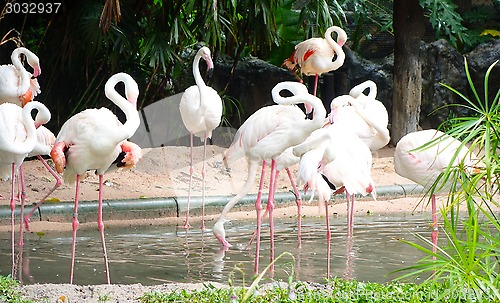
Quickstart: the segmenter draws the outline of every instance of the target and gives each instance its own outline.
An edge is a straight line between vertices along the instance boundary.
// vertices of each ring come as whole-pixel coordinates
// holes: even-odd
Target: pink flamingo
[[[267,161],[271,160],[271,168],[267,209],[270,222],[271,262],[274,258],[274,225],[273,216],[276,169],[276,158],[288,148],[300,143],[313,131],[323,125],[326,113],[321,100],[307,92],[307,88],[303,84],[296,82],[280,82],[272,90],[272,98],[277,105],[261,108],[249,117],[239,128],[231,145],[225,154],[224,159],[225,163],[236,160],[246,155],[249,166],[247,180],[236,196],[232,198],[224,208],[213,228],[213,233],[224,247],[231,246],[225,237],[224,222],[229,211],[236,203],[248,193],[255,179],[259,163],[262,163],[262,169],[258,195],[256,203],[257,220],[256,262],[254,270],[258,272],[258,260],[260,247],[261,203],[260,199]],[[307,103],[314,109],[314,115],[312,120],[306,120],[303,111],[292,104]],[[281,97],[280,92],[285,89],[293,93],[292,97]]]
[[[347,201],[347,234],[349,238],[352,234],[354,202],[355,194],[365,195],[370,194],[376,199],[376,194],[374,182],[371,176],[372,157],[371,152],[366,144],[350,130],[346,130],[334,124],[328,127],[320,129],[312,133],[310,137],[301,144],[295,147],[293,151],[295,155],[301,157],[297,174],[297,181],[306,183],[308,187],[317,189],[320,202],[324,201],[325,205],[327,232],[327,275],[330,276],[330,257],[331,235],[328,211],[328,201],[331,194],[330,189],[320,174],[325,176],[337,189],[334,194],[345,192]],[[347,144],[339,144],[339,142],[350,142]]]
[[[222,101],[216,90],[205,84],[199,70],[199,62],[202,57],[207,64],[208,71],[211,72],[214,66],[211,57],[211,51],[206,47],[202,47],[196,54],[193,65],[193,74],[195,79],[196,85],[191,86],[186,90],[182,96],[179,107],[182,119],[185,126],[190,132],[190,174],[188,196],[188,203],[184,228],[189,228],[189,213],[192,183],[193,169],[193,135],[200,137],[203,141],[204,146],[202,172],[202,224],[201,229],[205,230],[204,219],[205,183],[205,164],[207,139],[212,137],[212,131],[221,123],[222,109]]]
[[[345,54],[342,49],[342,47],[347,40],[346,32],[341,28],[337,26],[332,26],[327,29],[324,36],[326,38],[311,38],[296,45],[294,51],[289,58],[284,61],[283,65],[293,72],[300,68],[302,74],[309,75],[315,75],[314,95],[316,95],[319,75],[339,68],[343,65],[345,58]],[[337,32],[337,39],[335,42],[331,36],[332,32]],[[336,54],[336,58],[333,62],[332,60]]]
[[[407,134],[400,139],[396,146],[394,154],[394,166],[396,173],[417,183],[428,189],[439,179],[436,189],[450,190],[452,180],[443,180],[440,176],[450,165],[456,166],[462,163],[467,167],[474,167],[478,162],[478,157],[472,152],[460,141],[440,131],[433,129],[428,129]],[[432,226],[433,227],[431,235],[434,253],[436,252],[438,235],[437,218],[437,210],[435,194],[431,194],[431,198]]]
[[[28,102],[32,101],[34,97],[38,95],[41,91],[37,79],[32,77],[36,77],[41,74],[41,70],[38,57],[26,48],[20,47],[13,51],[11,56],[12,64],[4,65],[0,65],[0,103],[8,102],[23,106]],[[21,54],[25,55],[28,63],[34,70],[32,74],[25,69],[21,62],[20,58]]]
[[[126,121],[123,125],[114,114],[106,108],[94,109],[87,109],[75,115],[64,123],[57,137],[56,142],[51,152],[51,156],[59,173],[63,173],[65,183],[71,183],[76,182],[76,186],[73,221],[72,225],[73,229],[72,254],[70,277],[70,283],[73,283],[74,264],[76,245],[76,233],[79,225],[78,218],[79,186],[81,177],[86,171],[95,169],[99,177],[98,220],[97,220],[101,238],[106,274],[106,282],[110,283],[109,267],[104,235],[104,224],[102,218],[103,194],[103,174],[111,169],[115,169],[118,165],[113,164],[118,158],[124,167],[133,166],[139,157],[133,153],[137,150],[126,140],[134,134],[140,123],[139,115],[136,106],[139,90],[137,84],[131,76],[125,73],[119,73],[112,76],[105,84],[105,95],[123,111],[126,117]],[[115,86],[119,82],[124,82],[126,99],[116,91]],[[125,151],[123,159],[119,155]]]
[[[50,120],[50,112],[43,104],[36,101],[32,101],[23,108],[11,103],[6,103],[0,104],[0,175],[3,180],[12,179],[10,207],[11,207],[12,241],[12,270],[14,271],[14,250],[15,246],[14,241],[14,219],[15,201],[14,196],[16,172],[19,170],[21,187],[21,224],[19,245],[23,246],[22,233],[22,218],[24,211],[25,193],[24,175],[22,169],[22,163],[27,155],[32,151],[36,143],[36,134],[35,123],[31,115],[33,108],[38,111],[36,118],[39,124],[44,124]],[[12,272],[13,277],[15,272]]]

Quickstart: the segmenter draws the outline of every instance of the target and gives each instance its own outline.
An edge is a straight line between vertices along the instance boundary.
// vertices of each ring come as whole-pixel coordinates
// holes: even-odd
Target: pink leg
[[[42,163],[45,167],[52,175],[56,179],[56,183],[52,189],[39,201],[27,215],[24,220],[24,222],[26,230],[29,230],[29,223],[30,219],[33,214],[40,206],[57,188],[61,186],[62,182],[61,178],[47,163],[40,155],[37,155],[37,157]]]
[[[328,200],[325,201],[326,222],[327,234],[326,233],[327,238],[327,278],[331,277],[330,276],[330,271],[331,251],[331,231],[329,221],[328,204]]]
[[[183,227],[187,229],[191,227],[189,223],[189,214],[191,195],[192,184],[193,170],[193,133],[190,133],[190,176],[189,181],[188,198],[188,202],[186,216],[185,223]]]
[[[99,191],[98,212],[98,222],[97,220],[99,231],[100,231],[103,254],[105,266],[106,276],[106,280],[107,284],[110,284],[110,279],[109,266],[107,252],[105,243],[104,226],[102,215],[103,199],[103,175],[99,175]]]
[[[270,263],[274,262],[274,220],[273,216],[274,204],[275,184],[276,170],[276,161],[273,159],[271,163],[271,169],[269,187],[269,193],[267,207],[269,215],[270,235]],[[270,269],[271,275],[274,271],[274,264],[271,264]]]
[[[289,169],[287,167],[286,170],[291,183],[294,193],[296,197],[297,210],[298,222],[297,221],[298,227],[298,246],[300,249],[301,245],[301,207],[302,201],[301,196],[294,181],[291,173]],[[328,202],[329,201],[325,202],[328,203]]]
[[[432,195],[431,199],[432,217],[432,231],[431,235],[432,243],[433,247],[432,248],[433,253],[436,253],[437,251],[438,228],[437,225],[437,209],[435,195]],[[435,259],[435,256],[432,258]]]
[[[202,172],[201,170],[202,178],[202,221],[201,230],[204,231],[205,231],[204,217],[205,217],[205,171],[206,151],[206,144],[207,138],[205,135],[204,142],[203,155]]]
[[[26,188],[24,175],[24,171],[23,164],[21,164],[19,168],[19,172],[21,188],[21,194],[20,198],[21,202],[20,215],[20,224],[19,237],[19,241],[18,243],[20,251],[22,250],[24,245],[23,236],[23,227],[24,207],[26,196]]]
[[[15,222],[15,197],[14,199],[15,191],[15,180],[16,176],[15,171],[15,165],[13,162],[12,164],[11,195],[10,205],[11,211],[11,238],[12,260],[12,267],[11,276],[15,278],[15,234],[14,230]]]
[[[70,278],[70,284],[73,284],[74,267],[76,248],[76,235],[79,224],[78,217],[78,205],[80,193],[80,175],[77,175],[76,182],[76,188],[74,206],[74,211],[72,221],[72,227],[73,231],[72,238],[72,257],[71,261]]]
[[[349,232],[351,236],[354,234],[354,197],[356,196],[352,195],[351,196],[351,209],[349,210],[349,214],[350,218],[349,221],[351,225],[349,227]],[[346,193],[347,195],[347,190]]]
[[[257,239],[256,242],[256,253],[254,267],[254,274],[258,274],[259,263],[260,247],[260,238],[262,219],[261,214],[262,206],[261,202],[262,196],[262,189],[265,176],[265,172],[267,165],[267,161],[264,160],[262,163],[262,170],[259,182],[259,187],[255,205],[256,211],[257,222],[257,226],[256,231],[254,235]]]
[[[319,79],[319,75],[317,73],[315,76],[314,94],[314,96],[317,96],[317,88]]]
[[[346,190],[345,192],[347,199],[347,219],[348,225],[347,236],[350,237],[353,235],[353,221],[354,205],[355,195],[350,195]]]

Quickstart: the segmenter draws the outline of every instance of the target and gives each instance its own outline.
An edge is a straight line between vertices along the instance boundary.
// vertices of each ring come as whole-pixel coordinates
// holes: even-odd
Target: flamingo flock
[[[238,129],[231,144],[224,154],[223,161],[227,167],[244,157],[248,163],[248,173],[246,181],[239,191],[225,206],[212,228],[213,234],[225,250],[231,247],[224,225],[232,208],[252,190],[260,166],[261,167],[257,199],[255,203],[256,214],[255,249],[254,272],[258,274],[262,221],[269,216],[270,264],[273,264],[275,247],[273,210],[277,176],[282,169],[286,170],[297,199],[298,225],[298,245],[301,246],[301,198],[298,186],[317,193],[320,205],[325,205],[328,255],[327,275],[330,275],[330,255],[331,235],[327,205],[333,194],[345,193],[347,209],[347,238],[353,237],[354,204],[356,195],[377,197],[375,184],[371,176],[372,155],[389,143],[388,113],[383,103],[377,100],[377,87],[375,82],[368,80],[353,87],[347,95],[338,96],[331,100],[329,114],[316,94],[319,75],[342,67],[345,57],[342,47],[347,39],[345,31],[334,25],[325,32],[325,38],[314,38],[298,43],[293,54],[282,64],[296,74],[315,75],[314,93],[310,94],[302,81],[286,81],[277,83],[269,94],[275,104],[258,109]],[[80,188],[80,183],[87,171],[95,171],[99,179],[97,222],[100,235],[107,284],[111,282],[102,211],[104,200],[103,175],[111,171],[133,168],[142,157],[141,147],[128,140],[134,135],[140,124],[137,102],[139,91],[138,83],[129,75],[122,72],[111,75],[104,87],[104,95],[124,112],[126,120],[123,124],[108,108],[91,108],[78,113],[67,120],[56,135],[44,126],[50,119],[50,113],[46,106],[34,99],[41,91],[37,78],[41,73],[39,58],[26,48],[17,48],[11,55],[12,64],[0,66],[0,175],[3,180],[11,180],[10,205],[11,209],[12,269],[14,276],[15,260],[15,211],[17,199],[21,204],[21,219],[18,244],[21,251],[23,230],[28,230],[30,218],[35,210],[63,183],[76,185],[72,223],[72,248],[70,272],[70,284],[74,281]],[[190,160],[187,210],[183,227],[190,229],[190,207],[194,175],[193,158],[193,136],[199,137],[203,141],[202,191],[202,230],[205,230],[205,170],[206,146],[214,130],[220,125],[223,111],[223,102],[217,91],[205,83],[200,71],[201,58],[206,64],[207,72],[211,73],[214,67],[209,47],[202,47],[197,51],[192,68],[195,84],[186,89],[179,104],[179,112],[183,122],[190,135]],[[397,146],[394,159],[396,172],[420,184],[431,179],[451,161],[441,150],[441,145],[416,153],[414,149],[442,134],[434,130],[415,133],[403,137]],[[57,182],[24,218],[25,189],[23,163],[26,156],[36,156],[54,177]],[[270,167],[268,196],[264,215],[262,192],[268,164]],[[118,93],[115,87],[119,82],[125,85],[125,97]],[[448,145],[455,149],[463,145],[450,137]],[[33,72],[27,71],[21,61],[22,53]],[[433,197],[433,225],[437,225],[435,203]],[[56,170],[41,157],[49,155]],[[431,238],[437,248],[437,228]],[[296,164],[297,171],[294,179],[292,169]],[[305,112],[299,108],[298,104],[305,104]],[[332,37],[332,32],[337,34],[336,41]]]

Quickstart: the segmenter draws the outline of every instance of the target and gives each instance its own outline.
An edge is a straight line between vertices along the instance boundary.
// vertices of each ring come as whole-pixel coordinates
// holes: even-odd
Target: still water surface
[[[106,240],[110,266],[111,283],[124,284],[140,283],[147,285],[175,282],[201,282],[212,281],[227,283],[231,276],[239,286],[244,280],[247,286],[251,280],[255,253],[255,244],[244,250],[256,227],[253,221],[234,220],[226,224],[226,234],[233,247],[225,252],[209,230],[203,233],[195,226],[188,231],[174,226],[106,227]],[[408,245],[397,240],[401,238],[418,242],[415,233],[430,237],[429,219],[427,215],[370,216],[355,217],[354,235],[349,243],[345,237],[346,229],[345,217],[332,218],[331,275],[373,282],[386,282],[396,277],[392,271],[415,264],[424,255]],[[276,257],[283,252],[290,252],[296,257],[294,262],[288,255],[277,262],[274,278],[286,280],[295,264],[295,278],[305,281],[322,282],[326,275],[327,254],[326,233],[324,218],[303,218],[302,237],[302,248],[297,248],[297,225],[295,219],[275,219]],[[42,236],[30,233],[25,233],[25,244],[17,277],[26,284],[37,283],[68,283],[71,253],[71,232],[49,232]],[[105,284],[105,278],[100,237],[97,229],[78,230],[74,284]],[[8,275],[11,271],[10,235],[2,234],[0,238],[0,275]],[[261,272],[269,262],[269,250],[268,225],[263,227],[260,264]]]

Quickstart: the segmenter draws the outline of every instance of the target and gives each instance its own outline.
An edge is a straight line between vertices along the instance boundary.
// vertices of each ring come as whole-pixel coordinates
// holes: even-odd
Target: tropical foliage
[[[450,105],[454,106],[464,106],[474,112],[473,116],[452,118],[447,125],[451,126],[446,133],[462,140],[463,145],[476,152],[481,163],[472,169],[466,167],[464,163],[455,167],[449,166],[440,178],[453,180],[446,205],[441,211],[443,220],[442,227],[444,233],[436,254],[429,249],[430,242],[424,239],[424,244],[408,243],[425,252],[430,256],[418,264],[406,269],[411,272],[401,278],[416,277],[426,273],[429,277],[426,284],[444,283],[449,286],[435,299],[439,301],[450,295],[455,296],[456,301],[491,302],[500,300],[500,268],[498,262],[498,257],[500,250],[500,224],[497,212],[499,206],[498,195],[498,178],[500,170],[500,159],[498,155],[500,128],[500,88],[495,88],[490,95],[489,77],[498,61],[492,64],[486,72],[481,95],[471,78],[466,60],[465,71],[472,93],[472,99],[446,84],[442,84],[463,99],[465,105]],[[429,190],[429,196],[438,191],[437,182]]]
[[[363,40],[369,41],[379,32],[392,33],[392,0],[361,1],[333,0],[311,0],[307,1],[285,0],[224,1],[206,0],[171,1],[157,0],[148,1],[130,0],[91,0],[86,1],[64,1],[57,13],[26,14],[2,12],[0,16],[0,34],[7,42],[0,46],[1,62],[8,62],[11,51],[17,45],[24,45],[40,56],[42,64],[43,73],[40,79],[42,90],[39,100],[48,105],[53,115],[52,124],[61,125],[69,116],[86,108],[108,103],[103,96],[101,87],[109,76],[118,71],[128,72],[138,81],[141,88],[139,106],[142,107],[171,94],[180,92],[193,83],[189,68],[198,43],[204,43],[210,47],[216,60],[223,55],[231,60],[234,68],[240,59],[250,56],[255,56],[278,65],[290,54],[295,44],[307,38],[322,35],[326,28],[334,24],[342,26],[348,30],[350,47],[358,51]],[[488,37],[479,35],[485,27],[474,36],[467,34],[461,18],[451,0],[422,0],[421,4],[427,11],[431,22],[442,35],[458,46],[466,45],[476,37]],[[239,107],[236,100],[227,98],[225,115],[236,115]],[[218,88],[223,96],[232,78],[230,74]],[[477,15],[471,14],[469,20],[478,20]]]

